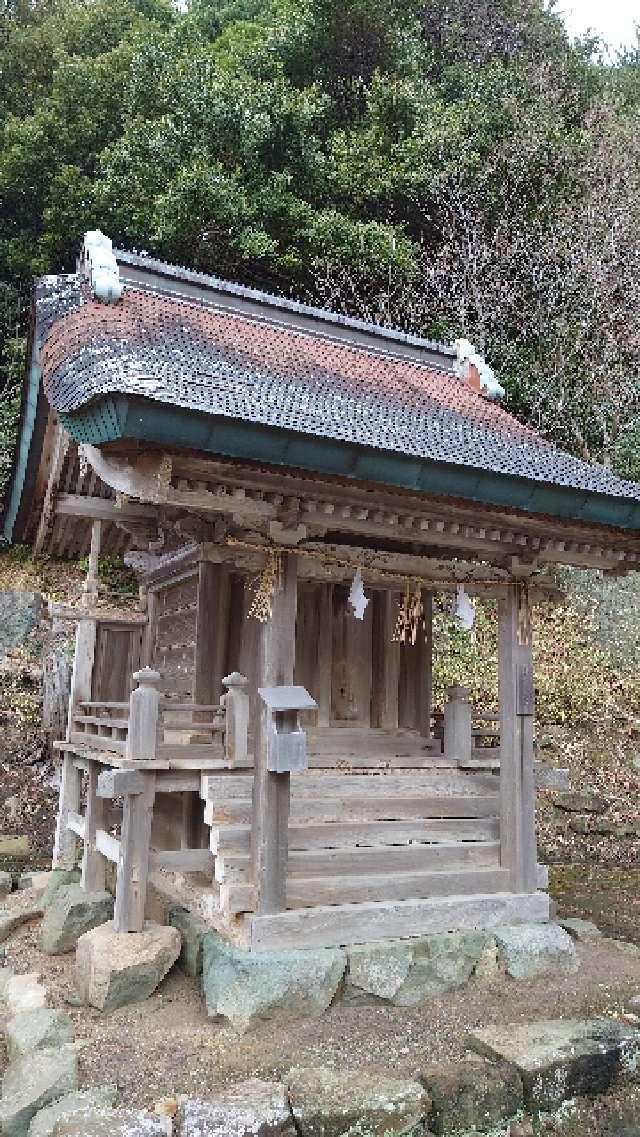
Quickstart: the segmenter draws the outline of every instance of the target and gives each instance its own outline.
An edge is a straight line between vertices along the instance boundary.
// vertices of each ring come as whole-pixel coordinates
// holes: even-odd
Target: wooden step
[[[487,842],[454,842],[445,844],[374,847],[355,847],[336,849],[290,851],[288,859],[288,881],[298,877],[313,878],[342,876],[346,877],[404,873],[450,871],[462,868],[499,866],[499,841]],[[231,881],[251,881],[251,854],[217,854],[215,865],[215,879],[220,883]]]
[[[422,819],[406,821],[340,822],[315,825],[290,825],[288,831],[289,850],[407,845],[411,843],[425,844],[456,841],[490,841],[498,838],[499,822],[497,817],[484,818]],[[211,851],[215,854],[250,853],[251,828],[247,825],[217,826],[211,830]]]
[[[420,872],[358,876],[308,877],[290,877],[287,884],[287,909],[308,908],[320,905],[342,905],[459,895],[470,895],[503,891],[508,888],[509,871],[498,868],[478,868],[480,869],[434,872]],[[252,911],[255,905],[255,888],[250,883],[229,883],[220,885],[220,899],[222,910],[230,914]]]
[[[290,809],[290,825],[320,824],[329,822],[399,821],[423,818],[481,818],[494,817],[499,814],[499,800],[497,795],[449,797],[426,797],[421,795],[409,797],[381,797],[364,792],[361,796],[345,798],[333,797],[307,798],[292,798]],[[205,807],[205,823],[212,827],[221,824],[250,824],[252,817],[252,805],[250,797],[222,800],[217,804],[209,802]]]
[[[414,796],[420,794],[440,797],[481,795],[496,791],[495,781],[490,777],[472,773],[435,773],[431,771],[411,771],[403,773],[311,773],[307,772],[291,776],[291,799],[295,800],[304,797],[358,797],[365,793],[371,796]],[[203,779],[202,796],[215,804],[250,797],[252,792],[253,773],[249,771],[238,774],[206,775]]]

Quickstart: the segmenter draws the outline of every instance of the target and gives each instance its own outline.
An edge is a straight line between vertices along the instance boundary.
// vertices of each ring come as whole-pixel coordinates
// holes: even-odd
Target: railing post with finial
[[[129,722],[126,753],[127,760],[143,761],[155,759],[156,755],[160,692],[158,688],[161,678],[160,673],[150,668],[145,667],[132,675],[138,685],[130,697]]]
[[[225,757],[229,766],[233,766],[246,762],[248,751],[248,736],[249,700],[246,690],[249,680],[238,672],[234,672],[223,678],[222,682],[227,689],[227,693],[224,697],[225,709]]]

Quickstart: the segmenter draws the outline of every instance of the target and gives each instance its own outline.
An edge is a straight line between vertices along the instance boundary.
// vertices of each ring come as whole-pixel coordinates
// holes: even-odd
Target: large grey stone
[[[166,1119],[154,1117],[140,1111],[129,1109],[90,1109],[59,1120],[52,1133],[52,1137],[170,1137],[171,1128]]]
[[[528,978],[541,975],[574,972],[579,966],[574,944],[570,936],[556,924],[526,924],[494,928],[492,932],[498,947],[498,953],[503,960],[507,973],[514,978]]]
[[[79,883],[59,887],[53,894],[45,911],[41,929],[40,942],[40,949],[47,954],[60,954],[74,950],[81,935],[107,922],[113,917],[114,900],[110,893],[105,891],[89,893]]]
[[[0,1101],[0,1131],[4,1137],[27,1137],[30,1121],[39,1110],[63,1095],[77,1089],[77,1055],[69,1045],[54,1049],[44,1049],[26,1054],[11,1064],[5,1073],[2,1084],[3,1095]]]
[[[84,1002],[102,1010],[110,1010],[148,997],[156,988],[179,956],[181,943],[178,929],[147,923],[141,933],[116,933],[111,921],[87,932],[78,939],[76,954],[76,980],[80,996]]]
[[[523,1107],[523,1088],[522,1079],[518,1071],[504,1062],[490,1063],[481,1059],[475,1059],[438,1066],[425,1070],[420,1079],[428,1092],[432,1102],[428,1128],[438,1136],[449,1137],[478,1132],[485,1133],[498,1130]]]
[[[534,772],[536,788],[543,789],[562,790],[570,790],[571,784],[570,772],[568,768],[553,767],[539,762],[534,762]]]
[[[640,1032],[616,1020],[608,1019],[588,1020],[545,1020],[529,1024],[516,1023],[478,1029],[469,1036],[469,1044],[476,1051],[488,1057],[505,1061],[519,1072],[523,1081],[525,1104],[532,1110],[554,1110],[565,1100],[575,1096],[600,1094],[609,1089],[618,1079],[634,1075],[640,1066]]]
[[[45,1008],[39,1008],[21,1013],[9,1021],[5,1029],[5,1038],[9,1059],[13,1060],[31,1051],[46,1048],[54,1048],[73,1041],[74,1031],[70,1020],[62,1011]]]
[[[79,883],[80,879],[80,871],[76,868],[71,869],[53,869],[46,874],[47,879],[42,891],[41,902],[43,910],[46,910],[59,888],[69,885]]]
[[[45,986],[41,983],[39,973],[26,973],[19,975],[11,976],[5,985],[4,998],[8,1011],[14,1016],[22,1013],[41,1008],[46,1007],[49,999],[48,992]]]
[[[602,814],[608,807],[608,802],[602,795],[593,790],[585,790],[571,790],[560,792],[554,795],[553,802],[559,808],[568,812]]]
[[[261,1020],[280,1020],[321,1014],[330,1004],[336,992],[346,966],[346,953],[338,949],[313,949],[252,953],[241,951],[225,941],[216,932],[209,932],[203,939],[203,989],[209,1015],[226,1017],[238,1031],[243,1032]]]
[[[41,905],[30,895],[28,903],[21,900],[8,908],[0,910],[0,942],[4,942],[21,926],[43,915]]]
[[[188,1099],[181,1104],[177,1121],[177,1137],[274,1137],[292,1129],[291,1116],[287,1101],[287,1089],[283,1084],[255,1079],[250,1079],[215,1092],[208,1100]]]
[[[24,640],[34,627],[40,618],[43,605],[42,595],[38,593],[19,590],[1,590],[0,595],[0,657],[4,656],[9,649]]]
[[[115,1102],[117,1095],[117,1090],[115,1086],[104,1086],[74,1092],[65,1095],[41,1110],[32,1119],[28,1132],[28,1137],[52,1137],[57,1124],[63,1120],[67,1120],[77,1113],[85,1113],[90,1110],[111,1107]]]
[[[0,1005],[4,1005],[6,1000],[6,992],[9,981],[15,976],[12,967],[5,963],[4,966],[0,966]]]
[[[576,917],[567,917],[557,921],[560,927],[564,929],[576,942],[594,942],[602,938],[602,933],[595,924],[590,921]]]
[[[348,972],[345,993],[349,997],[365,994],[390,1001],[397,1005],[416,1005],[433,997],[464,986],[478,969],[480,979],[489,979],[492,962],[493,974],[497,972],[495,940],[491,934],[482,932],[436,934],[409,941],[377,942],[348,948]]]
[[[13,880],[11,872],[5,871],[0,871],[0,895],[9,895],[12,891]]]
[[[202,974],[203,964],[203,940],[210,928],[203,918],[186,908],[182,907],[172,908],[169,914],[169,923],[179,931],[181,936],[181,950],[177,965],[186,974],[192,978],[197,978]]]
[[[286,1077],[294,1115],[301,1131],[307,1137],[338,1137],[349,1132],[364,1134],[370,1137],[407,1133],[422,1125],[429,1111],[430,1099],[424,1087],[416,1081],[369,1073],[362,1070],[337,1070],[326,1067],[293,1068]]]

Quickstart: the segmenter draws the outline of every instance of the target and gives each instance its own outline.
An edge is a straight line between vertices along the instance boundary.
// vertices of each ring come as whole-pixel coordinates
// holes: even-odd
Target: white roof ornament
[[[499,400],[505,397],[506,391],[496,378],[495,373],[469,340],[461,338],[453,342],[457,357],[454,367],[455,373],[459,378],[469,381],[475,386],[474,379],[477,379],[477,389],[493,400]]]
[[[79,265],[80,270],[89,280],[94,297],[105,303],[116,303],[122,295],[124,286],[120,278],[119,268],[113,253],[111,240],[99,230],[86,232],[84,240]]]

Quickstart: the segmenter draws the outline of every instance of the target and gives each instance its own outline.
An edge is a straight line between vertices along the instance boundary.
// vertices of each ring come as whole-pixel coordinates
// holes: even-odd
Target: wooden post
[[[65,751],[62,762],[61,778],[52,863],[53,869],[70,869],[75,866],[77,847],[77,837],[67,826],[68,817],[70,813],[78,813],[80,804],[80,772],[74,764],[74,754]]]
[[[444,707],[444,737],[443,752],[446,757],[455,760],[464,765],[468,765],[472,755],[472,709],[469,699],[469,689],[458,685],[447,688],[447,700]]]
[[[227,762],[230,767],[246,762],[248,754],[248,736],[249,700],[246,690],[248,679],[237,672],[233,672],[222,680],[223,685],[228,689],[225,698],[225,755]]]
[[[92,607],[98,599],[99,578],[98,574],[102,521],[94,520],[92,524],[88,571],[86,579],[83,587],[82,602],[85,607]]]
[[[149,668],[144,668],[134,674],[133,678],[139,685],[130,695],[129,722],[126,753],[127,760],[141,761],[152,760],[156,758],[156,750],[160,696],[158,688],[161,678],[159,673]]]
[[[76,630],[75,650],[70,692],[67,728],[67,740],[73,729],[73,720],[77,706],[81,702],[91,700],[93,671],[95,655],[97,626],[95,620],[85,619],[79,621]]]
[[[499,686],[500,708],[500,823],[501,865],[510,871],[510,889],[515,892],[534,892],[536,888],[535,790],[533,764],[533,730],[534,696],[532,652],[528,621],[519,621],[520,584],[508,585],[506,598],[499,600]]]
[[[333,651],[333,584],[323,584],[318,586],[318,632],[317,655],[317,698],[318,704],[317,723],[319,727],[330,727],[332,716],[332,673]]]
[[[84,850],[82,862],[81,885],[88,891],[103,891],[105,887],[105,872],[106,866],[105,857],[96,849],[96,833],[98,829],[104,828],[105,806],[104,798],[97,796],[97,787],[99,772],[99,764],[93,760],[89,765],[87,777],[85,818]]]
[[[391,730],[398,729],[398,703],[401,644],[392,640],[396,622],[399,596],[394,592],[378,590],[373,593],[372,666],[372,713],[371,718],[373,726]]]
[[[222,693],[222,679],[224,675],[230,598],[230,579],[227,565],[201,560],[199,567],[197,602],[195,663],[195,703],[203,705],[218,704]]]
[[[154,771],[118,770],[107,770],[98,779],[97,793],[102,797],[123,796],[122,825],[116,881],[116,892],[114,912],[114,931],[119,932],[138,932],[143,931],[147,884],[150,841],[156,778]]]
[[[420,637],[422,645],[421,649],[423,681],[421,687],[421,698],[418,709],[418,728],[423,737],[431,740],[432,734],[431,721],[433,697],[433,592],[423,590],[422,594],[424,613],[424,640]]]
[[[260,700],[257,722],[253,787],[252,828],[252,859],[256,896],[256,911],[261,914],[274,913],[286,909],[290,780],[289,773],[272,773],[267,770],[267,748],[270,711]],[[282,586],[273,596],[271,620],[260,626],[259,663],[259,688],[293,684],[295,656],[295,634],[297,599],[297,562],[295,554],[282,552]]]

